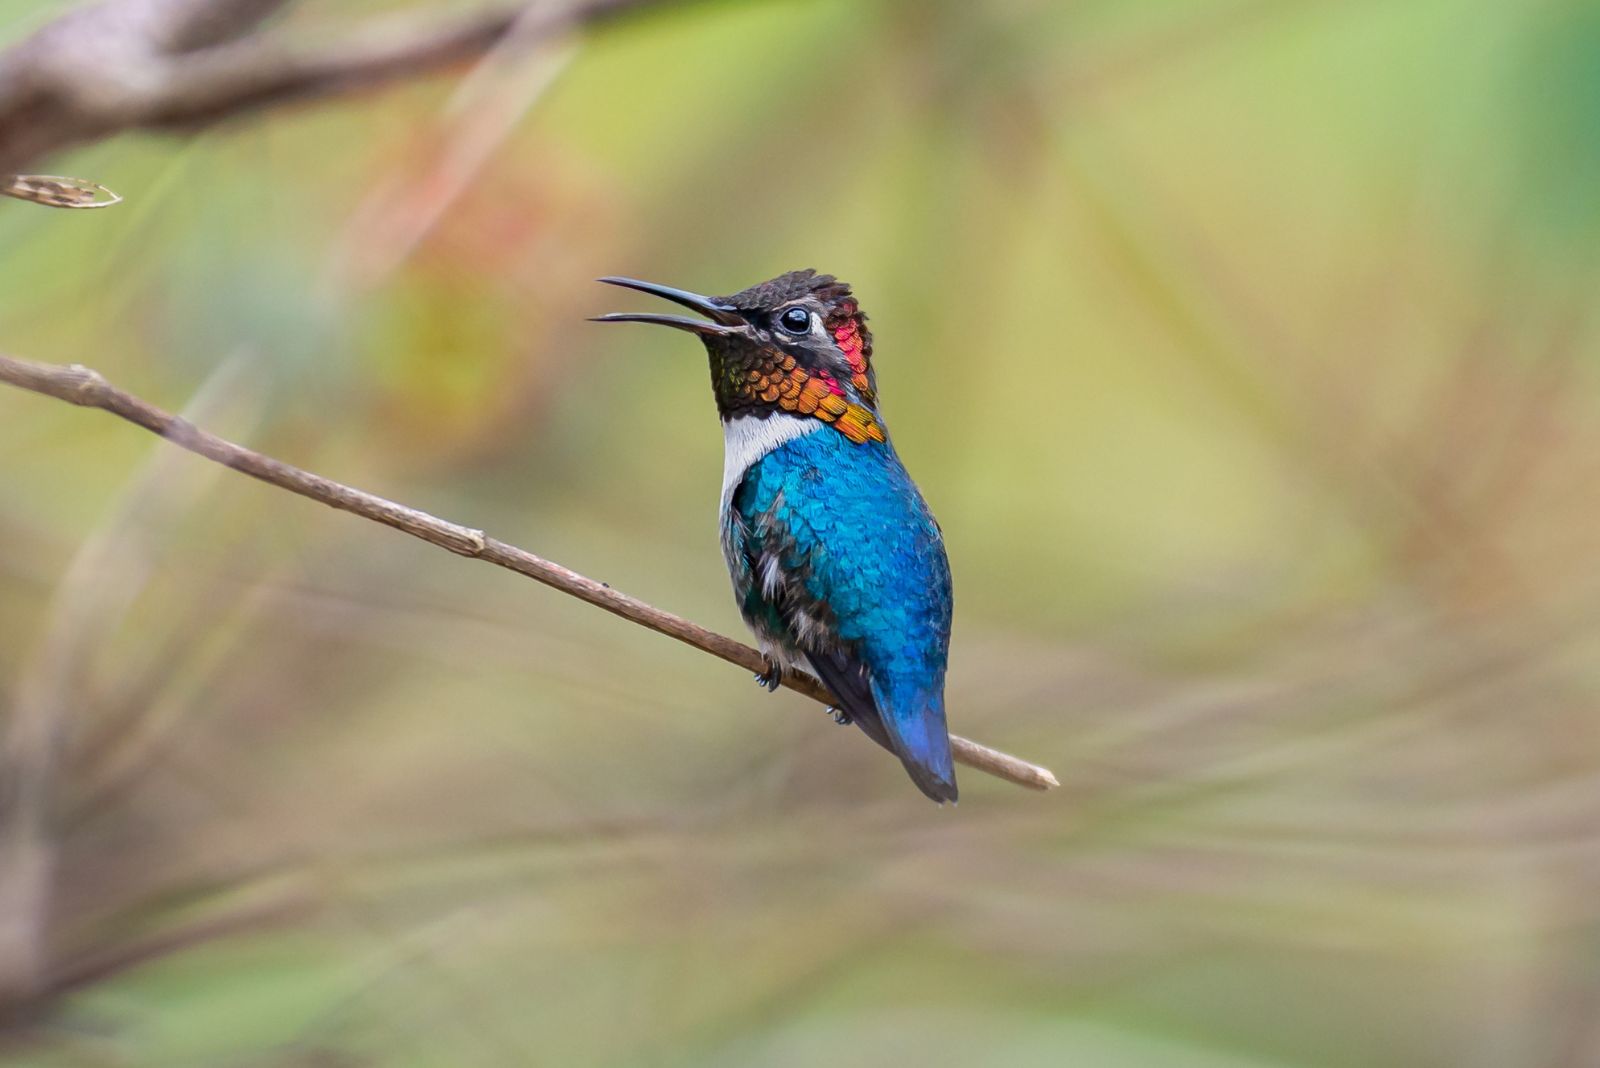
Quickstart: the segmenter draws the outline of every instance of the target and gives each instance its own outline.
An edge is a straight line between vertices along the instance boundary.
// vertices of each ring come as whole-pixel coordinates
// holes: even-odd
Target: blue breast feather
[[[956,790],[942,699],[952,615],[951,579],[940,532],[921,495],[888,443],[855,444],[827,427],[785,443],[752,465],[733,493],[724,523],[725,550],[742,613],[754,631],[811,665],[863,731],[899,755],[916,783],[935,800],[955,800]]]

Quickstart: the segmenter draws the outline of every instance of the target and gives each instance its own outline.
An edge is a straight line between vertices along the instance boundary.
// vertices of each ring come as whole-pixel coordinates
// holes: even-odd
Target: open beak
[[[718,303],[705,296],[665,286],[623,277],[602,277],[598,281],[655,295],[693,310],[709,318],[711,322],[682,316],[644,313],[613,313],[595,317],[590,321],[603,322],[635,322],[654,323],[705,335],[723,335],[743,332],[747,328],[743,318],[732,308]]]

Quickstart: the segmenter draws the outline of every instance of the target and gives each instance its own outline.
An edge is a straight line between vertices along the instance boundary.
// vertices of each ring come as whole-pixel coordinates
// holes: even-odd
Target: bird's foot
[[[829,706],[826,710],[837,725],[844,726],[850,725],[853,721],[849,714],[845,711],[835,706]]]
[[[754,675],[754,681],[765,688],[770,692],[775,692],[783,682],[784,672],[781,664],[769,657],[763,657],[766,667],[766,671]]]

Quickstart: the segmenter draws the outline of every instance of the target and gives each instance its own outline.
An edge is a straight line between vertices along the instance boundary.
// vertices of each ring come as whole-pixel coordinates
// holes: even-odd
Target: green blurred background
[[[743,672],[535,585],[216,469],[110,417],[0,390],[0,705],[51,700],[70,717],[48,910],[54,1011],[5,1032],[0,1061],[22,1065],[590,1065],[1579,1066],[1600,1063],[1599,612],[1600,7],[1593,3],[793,0],[657,8],[505,69],[245,119],[190,141],[128,136],[49,163],[106,182],[128,203],[82,214],[0,202],[0,348],[19,357],[93,365],[130,390],[280,458],[489,532],[708,625],[742,637],[715,538],[722,444],[699,348],[680,336],[585,323],[584,316],[642,305],[591,280],[613,272],[719,293],[804,265],[849,279],[872,317],[887,420],[945,530],[959,597],[949,690],[953,729],[1053,767],[1064,787],[1040,796],[967,772],[958,809],[931,807],[886,756],[794,694],[762,695]],[[318,40],[389,4],[299,4],[281,32]],[[0,8],[11,41],[61,7],[11,0]]]

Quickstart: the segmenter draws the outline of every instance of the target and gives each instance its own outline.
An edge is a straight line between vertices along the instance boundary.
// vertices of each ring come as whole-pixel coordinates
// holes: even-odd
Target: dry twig
[[[294,467],[218,437],[111,385],[97,372],[81,366],[44,365],[0,355],[0,381],[80,406],[102,409],[157,434],[187,450],[290,492],[392,527],[434,545],[511,570],[753,672],[762,672],[766,665],[757,650],[657,608],[522,549],[491,538],[481,531],[456,524]],[[1050,770],[957,736],[951,736],[956,759],[965,765],[1028,788],[1043,790],[1060,784]],[[808,676],[790,673],[784,685],[819,702],[831,705],[832,697],[820,683]]]

